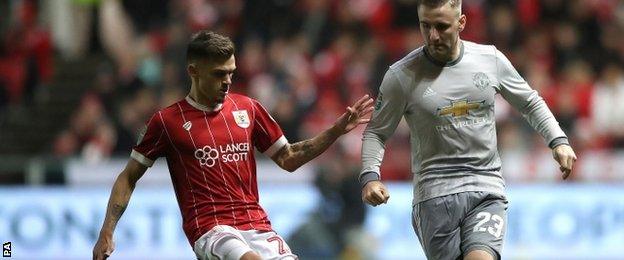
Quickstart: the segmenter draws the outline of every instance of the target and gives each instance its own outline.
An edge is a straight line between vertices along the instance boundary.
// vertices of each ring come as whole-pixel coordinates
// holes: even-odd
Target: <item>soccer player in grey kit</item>
[[[504,190],[505,185],[500,172],[501,164],[497,149],[494,113],[495,95],[499,94],[524,116],[531,126],[541,135],[552,150],[554,159],[559,163],[564,179],[568,177],[576,160],[576,156],[567,138],[543,100],[518,73],[507,58],[492,45],[483,45],[461,40],[459,34],[466,24],[466,16],[461,13],[461,0],[420,0],[418,6],[420,29],[426,43],[389,67],[381,84],[373,116],[363,135],[361,183],[363,201],[374,206],[387,202],[389,193],[380,180],[380,167],[384,153],[384,143],[392,134],[403,116],[410,128],[411,157],[414,186],[412,224],[428,259],[499,259],[506,227],[507,203]]]

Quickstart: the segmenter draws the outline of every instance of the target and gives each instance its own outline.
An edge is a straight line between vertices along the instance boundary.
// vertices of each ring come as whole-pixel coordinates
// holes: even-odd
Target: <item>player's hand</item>
[[[560,169],[563,174],[562,178],[567,179],[571,172],[574,164],[577,159],[575,153],[569,145],[563,144],[557,146],[552,150],[554,159],[559,163]]]
[[[362,190],[362,201],[373,206],[376,206],[387,202],[389,198],[389,193],[384,185],[381,181],[371,181],[366,184]]]
[[[370,95],[364,95],[351,106],[347,107],[347,111],[338,118],[334,126],[339,130],[341,135],[346,133],[350,131],[359,125],[367,123],[370,121],[370,117],[366,118],[373,110],[373,99],[368,96]]]
[[[93,259],[96,260],[101,260],[106,259],[111,255],[114,250],[114,241],[113,243],[112,237],[99,235],[100,236],[94,247],[93,252]]]

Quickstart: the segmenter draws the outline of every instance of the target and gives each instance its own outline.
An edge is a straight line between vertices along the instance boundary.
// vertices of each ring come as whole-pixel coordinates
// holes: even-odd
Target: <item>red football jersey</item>
[[[166,158],[183,221],[183,228],[192,247],[197,239],[216,225],[228,225],[241,230],[271,230],[271,226],[266,214],[259,204],[253,146],[270,157],[287,143],[280,127],[259,102],[243,95],[228,94],[223,104],[215,110],[211,110],[188,97],[170,106],[155,113],[149,121],[144,135],[131,153],[131,157],[146,166],[150,167],[159,156]]]

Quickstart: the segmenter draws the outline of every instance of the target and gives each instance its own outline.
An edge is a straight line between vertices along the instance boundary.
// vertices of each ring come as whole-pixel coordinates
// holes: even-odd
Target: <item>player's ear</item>
[[[199,74],[197,66],[195,63],[188,63],[187,68],[187,72],[191,77],[195,77]]]
[[[462,14],[461,13],[459,20],[459,24],[458,29],[459,27],[459,32],[463,31],[465,27],[466,23],[466,15]]]

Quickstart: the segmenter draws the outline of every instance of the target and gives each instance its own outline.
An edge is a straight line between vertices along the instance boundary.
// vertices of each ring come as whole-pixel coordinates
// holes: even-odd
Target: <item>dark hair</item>
[[[203,30],[196,33],[192,36],[187,49],[187,62],[194,62],[201,59],[205,59],[209,61],[223,62],[228,59],[234,54],[235,50],[233,42],[227,37],[211,31]]]
[[[418,0],[417,3],[418,3],[417,6],[424,5],[430,7],[438,7],[448,3],[450,3],[451,7],[456,8],[461,8],[461,0]]]

